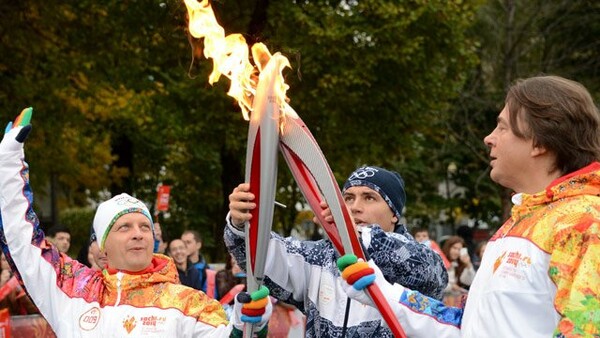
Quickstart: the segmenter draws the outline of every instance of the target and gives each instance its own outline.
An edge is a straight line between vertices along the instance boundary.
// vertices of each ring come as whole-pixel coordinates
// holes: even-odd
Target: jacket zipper
[[[118,271],[116,275],[117,279],[117,299],[115,305],[116,306],[118,306],[120,304],[121,296],[121,281],[123,277],[124,274],[120,271]]]

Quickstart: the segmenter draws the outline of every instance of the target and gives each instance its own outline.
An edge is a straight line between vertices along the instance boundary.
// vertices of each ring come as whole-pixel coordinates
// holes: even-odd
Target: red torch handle
[[[335,222],[329,223],[320,218],[322,225],[340,255],[352,253],[358,257],[367,260],[355,230],[352,219],[344,202],[338,185],[320,148],[310,132],[300,118],[286,118],[283,124],[283,131],[280,136],[281,150],[303,194],[319,218],[320,207],[319,202],[325,199],[330,209]],[[369,294],[395,336],[403,338],[406,336],[388,302],[376,285],[371,285],[368,289]]]
[[[321,209],[320,204],[323,200],[319,189],[313,177],[310,173],[304,162],[288,147],[284,144],[280,142],[280,149],[286,162],[306,200],[314,212],[322,227],[325,231],[328,237],[338,252],[344,254],[344,247],[337,228],[334,223],[328,223],[321,215],[319,211]]]

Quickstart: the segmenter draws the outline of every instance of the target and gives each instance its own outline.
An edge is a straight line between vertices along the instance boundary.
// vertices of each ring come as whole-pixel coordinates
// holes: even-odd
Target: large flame
[[[189,31],[192,36],[199,39],[204,37],[204,57],[213,59],[213,70],[209,77],[209,81],[211,85],[218,81],[221,75],[226,76],[232,82],[227,94],[235,99],[238,103],[245,119],[249,120],[249,114],[252,110],[252,104],[255,96],[259,74],[271,60],[279,62],[274,95],[282,114],[297,115],[287,103],[286,93],[289,87],[285,82],[282,73],[284,67],[290,67],[289,60],[279,53],[272,55],[264,44],[258,42],[251,47],[252,55],[255,65],[250,62],[248,48],[245,38],[240,34],[231,34],[226,36],[223,28],[217,22],[209,0],[204,0],[200,2],[196,0],[184,0],[188,11],[189,21]]]

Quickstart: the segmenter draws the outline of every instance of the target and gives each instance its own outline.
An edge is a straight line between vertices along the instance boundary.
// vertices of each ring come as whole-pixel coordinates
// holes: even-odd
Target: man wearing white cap
[[[28,166],[24,160],[23,143],[31,128],[29,122],[31,111],[29,107],[17,118],[14,127],[10,122],[0,145],[0,242],[11,267],[58,337],[240,337],[244,322],[252,322],[262,336],[266,335],[266,323],[270,315],[271,307],[266,288],[252,294],[253,301],[242,299],[245,305],[237,301],[232,323],[228,323],[221,305],[200,291],[181,285],[173,260],[161,254],[153,254],[154,240],[152,219],[145,204],[128,194],[121,194],[100,204],[94,217],[93,226],[100,249],[106,253],[109,265],[102,271],[93,270],[61,253],[46,240],[39,226],[39,221],[32,208],[33,196],[29,183]]]

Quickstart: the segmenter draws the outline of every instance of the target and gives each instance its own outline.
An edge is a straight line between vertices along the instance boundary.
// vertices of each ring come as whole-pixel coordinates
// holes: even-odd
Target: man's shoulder
[[[378,226],[374,226],[363,230],[365,236],[369,237],[373,240],[378,241],[378,240],[383,241],[393,241],[391,242],[397,241],[405,243],[410,242],[416,242],[412,236],[406,231],[402,231],[396,230],[393,232],[387,232],[382,229]]]
[[[210,268],[208,264],[206,264],[206,262],[201,260],[201,261],[192,264],[192,266],[193,268],[200,271],[201,270],[207,269]]]
[[[195,267],[193,265],[189,265],[186,272],[188,275],[189,276],[198,276],[200,274],[200,270]]]
[[[205,298],[205,294],[201,291],[190,286],[182,284],[183,283],[164,282],[163,292],[161,293],[161,297],[163,301],[170,302],[171,300],[175,301],[185,299],[184,303],[192,303],[196,302]]]

